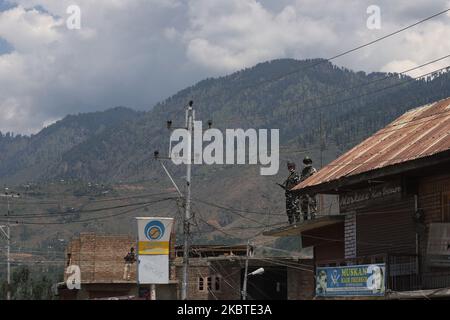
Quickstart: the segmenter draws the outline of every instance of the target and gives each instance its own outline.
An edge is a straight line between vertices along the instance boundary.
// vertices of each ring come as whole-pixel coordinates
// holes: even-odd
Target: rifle
[[[275,183],[283,189],[286,190],[286,187],[284,185],[277,183]]]

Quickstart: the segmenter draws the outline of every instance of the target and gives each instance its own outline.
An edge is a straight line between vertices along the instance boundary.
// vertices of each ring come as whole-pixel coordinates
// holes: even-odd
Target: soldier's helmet
[[[313,163],[312,159],[308,156],[306,156],[303,161],[304,164],[307,165],[311,165]]]

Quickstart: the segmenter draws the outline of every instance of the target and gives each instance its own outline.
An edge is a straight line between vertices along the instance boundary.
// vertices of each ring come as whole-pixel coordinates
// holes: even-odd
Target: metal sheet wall
[[[390,253],[391,254],[415,254],[416,250],[416,231],[414,217],[414,196],[408,196],[396,201],[387,202],[383,202],[377,205],[372,205],[368,208],[358,209],[356,219],[356,240],[357,256],[363,256]]]

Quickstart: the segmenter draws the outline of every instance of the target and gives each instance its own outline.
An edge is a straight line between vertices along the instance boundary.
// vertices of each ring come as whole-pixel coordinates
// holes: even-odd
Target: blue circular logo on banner
[[[159,240],[163,237],[165,230],[164,224],[159,221],[150,221],[145,227],[144,232],[147,239],[152,240]]]

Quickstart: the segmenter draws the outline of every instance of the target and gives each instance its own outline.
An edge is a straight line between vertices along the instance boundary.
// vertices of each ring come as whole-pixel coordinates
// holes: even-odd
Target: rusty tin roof
[[[352,176],[414,160],[437,154],[450,149],[450,97],[446,99],[408,111],[393,122],[370,137],[326,166],[313,176],[296,186],[292,190],[299,190],[338,180],[342,178]]]

